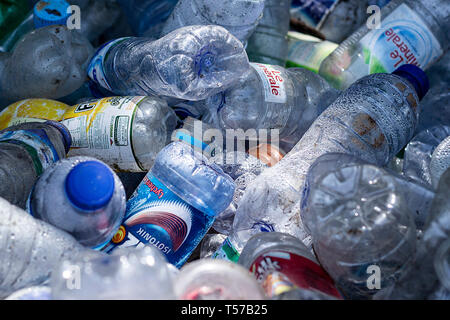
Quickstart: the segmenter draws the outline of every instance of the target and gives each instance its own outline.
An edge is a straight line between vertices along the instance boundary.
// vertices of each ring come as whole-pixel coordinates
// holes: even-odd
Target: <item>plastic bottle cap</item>
[[[34,24],[36,29],[44,27],[50,25],[66,25],[67,20],[69,16],[68,9],[70,5],[64,0],[45,0],[47,1],[40,0],[34,7]]]
[[[67,128],[66,126],[65,126],[61,123],[54,121],[49,121],[51,120],[47,121],[46,120],[45,124],[52,126],[59,130],[59,131],[62,135],[66,154],[69,150],[72,144],[72,138],[70,132]]]
[[[429,80],[425,72],[420,68],[414,65],[406,64],[401,66],[392,73],[399,76],[404,78],[410,82],[414,87],[420,100],[424,97],[429,90],[430,87]]]
[[[75,206],[83,210],[89,211],[93,211],[104,207],[108,204],[112,197],[115,189],[114,177],[109,167],[100,162],[94,161],[86,161],[75,166],[69,173],[65,181],[65,187],[68,198]]]

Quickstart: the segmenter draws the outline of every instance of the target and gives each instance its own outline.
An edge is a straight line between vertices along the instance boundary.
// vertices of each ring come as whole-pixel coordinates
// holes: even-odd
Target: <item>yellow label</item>
[[[0,112],[0,131],[11,126],[26,122],[43,121],[49,120],[58,121],[62,120],[65,112],[70,108],[68,105],[58,101],[47,99],[25,99],[27,100],[22,100],[10,105]]]

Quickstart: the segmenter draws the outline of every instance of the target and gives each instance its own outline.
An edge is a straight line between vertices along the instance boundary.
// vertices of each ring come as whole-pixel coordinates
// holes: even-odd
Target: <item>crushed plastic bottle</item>
[[[322,62],[319,73],[328,81],[337,88],[346,89],[355,81],[369,74],[378,73],[389,73],[404,64],[413,64],[425,70],[435,63],[448,49],[450,45],[450,37],[448,31],[450,27],[450,5],[440,0],[394,0],[381,10],[381,28],[370,30],[366,24],[351,35],[330,55]]]
[[[72,157],[59,161],[45,171],[36,183],[31,193],[27,209],[33,216],[59,228],[71,234],[83,245],[95,249],[100,249],[111,240],[117,231],[125,214],[126,206],[125,190],[119,178],[106,164],[94,158],[88,157]]]
[[[265,0],[230,0],[226,1],[218,0],[179,0],[179,1],[172,13],[164,25],[161,35],[161,37],[177,29],[188,26],[199,25],[218,25],[225,28],[245,45],[246,42],[252,34],[260,21],[264,10]]]
[[[247,241],[253,234],[264,231],[276,231],[291,234],[304,241],[307,246],[311,245],[310,235],[306,232],[300,217],[300,200],[307,172],[314,161],[323,154],[334,152],[354,155],[368,162],[384,166],[401,150],[412,137],[417,123],[419,101],[427,92],[428,84],[425,73],[415,66],[403,66],[391,74],[379,74],[368,76],[356,82],[317,118],[295,147],[276,165],[263,171],[247,188],[239,204],[233,224],[233,230],[224,246],[228,252],[238,255]]]
[[[139,172],[148,171],[152,166],[159,151],[169,143],[173,131],[176,127],[178,120],[174,112],[163,99],[150,96],[127,96],[125,97],[111,97],[90,101],[73,106],[66,111],[61,121],[71,132],[73,141],[72,148],[69,152],[69,156],[87,156],[96,157],[118,171]]]
[[[240,41],[223,28],[219,26],[191,26],[178,29],[155,41],[144,38],[137,38],[131,37],[114,40],[101,47],[94,56],[88,69],[89,77],[106,89],[120,95],[159,95],[188,100],[202,100],[231,86],[242,74],[248,67],[248,58]]]
[[[246,269],[239,265],[228,262],[208,259],[203,259],[186,264],[181,270],[175,280],[175,291],[177,299],[186,300],[262,300],[266,299],[261,287]]]
[[[288,44],[286,36],[289,30],[289,12],[291,0],[265,0],[263,15],[255,31],[250,38],[248,42],[247,52],[250,61],[260,63],[274,65],[285,66],[288,52]]]
[[[35,182],[42,173],[53,164],[61,159],[65,158],[71,144],[71,136],[67,129],[62,125],[58,123],[49,121],[44,123],[40,123],[32,122],[19,124],[0,131],[0,178],[2,182],[0,186],[0,196],[13,204],[25,209],[28,196]]]
[[[77,259],[65,260],[60,263],[52,274],[51,282],[52,295],[55,300],[169,300],[175,298],[171,273],[164,257],[157,249],[148,246],[139,249],[129,248],[118,250],[110,255],[87,257],[82,256]],[[157,288],[157,290],[149,290],[149,288]]]

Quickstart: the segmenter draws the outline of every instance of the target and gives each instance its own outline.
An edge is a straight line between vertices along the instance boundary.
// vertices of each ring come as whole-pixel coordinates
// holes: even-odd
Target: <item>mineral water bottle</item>
[[[155,38],[159,38],[161,32],[165,22],[173,11],[179,0],[116,0],[123,10],[127,18],[128,23],[130,24],[134,33],[138,36],[143,36]]]
[[[122,224],[110,243],[103,251],[110,252],[117,247],[139,247],[149,244],[159,249],[166,257],[168,261],[177,267],[181,267],[187,260],[211,226],[216,216],[226,209],[232,201],[235,187],[233,180],[216,165],[189,146],[181,142],[173,142],[167,146],[159,153],[153,166],[133,195],[128,201],[126,214]]]
[[[436,189],[442,175],[450,166],[450,133],[437,147],[434,151],[432,155],[430,163],[431,179],[433,185]]]
[[[88,157],[72,157],[58,162],[46,170],[36,183],[31,193],[27,209],[34,217],[41,219],[73,235],[82,245],[96,249],[101,249],[116,233],[125,214],[126,204],[125,192],[122,183],[115,173],[104,163],[96,159]]]
[[[32,286],[40,285],[48,280],[54,267],[63,259],[71,259],[87,250],[82,246],[71,236],[67,233],[31,216],[21,209],[0,198],[0,259],[2,263],[0,265],[0,279],[2,279],[0,286],[0,299],[5,298],[18,290]]]
[[[322,294],[330,299],[341,299],[341,295],[330,277],[322,268],[314,256],[310,251],[299,239],[287,234],[275,232],[268,233],[260,233],[250,238],[243,250],[238,262],[241,265],[251,272],[265,291],[266,295],[272,299],[289,291],[298,289],[308,291],[317,292]]]
[[[238,39],[245,44],[261,20],[266,0],[230,0],[226,1],[218,0],[180,0],[163,27],[161,35],[163,36],[181,27],[197,25],[218,25],[225,28]]]
[[[364,25],[343,42],[335,51],[322,62],[319,73],[337,88],[342,89],[349,87],[352,83],[366,75],[374,73],[389,73],[404,64],[413,64],[425,70],[440,58],[449,49],[450,37],[447,31],[450,27],[449,22],[450,5],[440,0],[392,0],[381,12],[382,21],[379,29],[369,29],[367,25]]]
[[[279,138],[282,142],[289,143],[292,148],[313,122],[338,96],[339,92],[330,86],[326,81],[316,74],[308,70],[300,68],[294,68],[286,69],[282,67],[255,63],[251,63],[251,68],[230,88],[199,103],[206,105],[209,110],[209,115],[205,117],[216,127],[224,131],[228,129],[241,129],[245,131],[250,129],[261,130],[278,130]]]
[[[52,297],[56,300],[169,300],[176,298],[173,291],[172,276],[165,258],[157,249],[147,246],[139,249],[129,248],[118,250],[110,255],[89,257],[82,256],[77,259],[63,260],[56,266],[51,278]]]
[[[42,173],[54,163],[64,158],[71,145],[71,139],[70,134],[64,126],[56,122],[49,122],[41,123],[32,122],[19,124],[0,131],[0,178],[2,182],[0,189],[0,196],[8,201],[12,204],[25,209],[28,196],[35,182]]]
[[[128,96],[124,97],[111,97],[90,101],[73,106],[65,112],[61,122],[71,131],[73,143],[68,156],[90,156],[101,160],[116,170],[120,171],[137,172],[148,171],[152,166],[158,152],[170,142],[171,135],[177,124],[177,118],[173,110],[168,106],[166,101],[156,97],[148,96]]]
[[[430,186],[433,185],[432,178],[432,172],[430,165],[433,153],[441,142],[447,138],[450,134],[450,126],[436,125],[438,126],[431,127],[422,131],[413,138],[408,144],[405,149],[404,154],[403,174],[407,177],[413,179]]]
[[[337,100],[318,117],[294,148],[276,165],[263,171],[246,189],[234,218],[233,231],[224,245],[227,251],[238,255],[243,246],[253,234],[263,231],[277,231],[291,234],[304,241],[307,246],[311,245],[311,237],[305,230],[300,215],[300,198],[303,191],[306,175],[312,163],[321,155],[333,152],[349,154],[380,166],[385,165],[412,139],[417,123],[419,100],[426,94],[428,81],[423,71],[414,66],[404,66],[392,74],[379,74],[368,76],[358,81],[340,95]]]
[[[207,259],[203,259],[186,264],[175,279],[175,292],[177,299],[184,300],[264,300],[265,297],[261,287],[247,270],[241,266],[225,261],[220,261]]]
[[[188,100],[202,100],[229,87],[242,75],[243,71],[248,69],[248,59],[241,42],[225,29],[219,26],[190,26],[178,29],[155,41],[145,38],[128,37],[111,41],[100,48],[92,59],[88,69],[89,77],[106,89],[120,95],[159,95]]]
[[[255,31],[248,41],[247,53],[249,57],[250,61],[267,64],[285,66],[288,50],[287,34],[289,30],[290,13],[289,12],[291,0],[265,0],[265,4],[263,13],[263,17],[259,23]]]
[[[369,299],[373,297],[382,298],[388,295],[398,279],[409,271],[413,263],[416,246],[416,229],[413,212],[410,211],[403,196],[402,187],[388,172],[372,164],[362,165],[351,164],[320,174],[321,170],[314,170],[316,177],[311,178],[313,183],[305,188],[301,209],[302,221],[312,236],[314,252],[321,264],[334,280],[346,298],[355,299]]]
[[[42,98],[57,99],[67,95],[81,87],[86,78],[86,68],[93,50],[92,46],[88,40],[73,30],[69,30],[64,26],[57,25],[44,27],[33,31],[24,36],[17,44],[12,52],[0,53],[0,105],[6,105],[27,98]]]

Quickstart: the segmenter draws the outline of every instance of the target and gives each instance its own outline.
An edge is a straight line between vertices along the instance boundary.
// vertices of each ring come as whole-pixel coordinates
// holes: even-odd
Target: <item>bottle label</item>
[[[284,291],[288,287],[292,287],[292,285],[287,285],[285,281],[279,283],[284,286],[281,288],[276,288],[276,282],[268,283],[272,280],[277,280],[277,277],[267,277],[272,273],[277,272],[282,274],[294,285],[300,288],[319,291],[325,294],[341,299],[342,297],[336,288],[332,279],[323,269],[320,265],[302,256],[291,253],[281,250],[274,250],[263,254],[254,260],[249,269],[255,276],[258,282],[262,284],[266,281],[264,285],[267,288],[266,291],[274,293]]]
[[[187,259],[206,233],[213,221],[209,221],[207,216],[184,201],[169,189],[158,179],[149,172],[128,201],[126,214],[121,227],[109,244],[102,251],[110,252],[117,247],[141,247],[148,244],[154,246],[164,254],[170,263],[180,266]]]
[[[104,88],[108,89],[108,90],[112,91],[112,90],[107,80],[104,69],[104,62],[108,55],[109,50],[116,45],[130,38],[131,37],[126,37],[114,40],[113,40],[105,44],[98,49],[91,61],[88,67],[88,77],[97,83]]]
[[[8,143],[18,145],[24,148],[31,157],[36,173],[38,176],[42,174],[44,170],[59,160],[58,154],[52,143],[43,129],[30,129],[26,130],[8,131],[0,133],[0,143]]]
[[[291,7],[291,16],[300,20],[313,28],[320,29],[327,17],[337,4],[338,4],[339,0],[293,0]]]
[[[390,73],[399,67],[404,64],[412,64],[425,69],[437,60],[443,53],[442,49],[438,41],[421,17],[417,14],[405,4],[401,4],[388,16],[382,21],[380,29],[369,32],[366,36],[361,39],[365,62],[368,66],[370,74],[375,73]]]
[[[10,105],[0,112],[0,131],[11,126],[27,122],[44,122],[48,120],[58,121],[62,120],[64,114],[70,107],[63,103],[54,100],[44,99],[25,99]]]
[[[239,259],[240,255],[239,253],[230,242],[229,238],[226,238],[224,242],[220,248],[213,254],[211,258],[215,259],[219,259],[226,260],[237,263]]]
[[[285,80],[282,75],[282,72],[275,66],[257,63],[251,63],[250,65],[255,69],[262,81],[264,87],[265,101],[275,103],[286,103],[287,99],[286,97]]]
[[[316,73],[318,73],[321,64],[323,60],[335,50],[338,46],[337,44],[327,41],[315,42],[307,41],[298,41],[289,41],[289,49],[286,67],[288,68],[293,67],[298,67],[305,68]]]
[[[137,161],[134,155],[132,145],[132,125],[135,112],[138,106],[146,97],[142,96],[133,97],[110,97],[102,99],[89,103],[85,103],[74,106],[66,112],[61,122],[67,127],[72,136],[72,147],[69,152],[69,156],[74,156],[89,155],[110,164],[114,164],[116,170],[133,171],[145,171]]]

